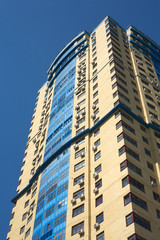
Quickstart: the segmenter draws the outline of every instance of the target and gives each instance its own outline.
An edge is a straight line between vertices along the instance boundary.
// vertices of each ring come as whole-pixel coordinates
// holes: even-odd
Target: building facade
[[[22,166],[16,196],[11,200],[14,204],[7,240],[76,240],[80,239],[87,240],[160,240],[160,122],[160,46],[132,25],[126,31],[114,20],[108,16],[89,34],[85,30],[70,41],[54,60],[48,70],[48,80],[38,92]]]

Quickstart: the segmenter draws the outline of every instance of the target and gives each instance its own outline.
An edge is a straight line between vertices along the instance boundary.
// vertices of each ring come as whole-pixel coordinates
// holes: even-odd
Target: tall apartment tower
[[[17,195],[11,200],[14,204],[7,240],[101,240],[160,240],[160,234],[160,46],[132,25],[126,30],[110,17],[106,17],[94,30],[91,34],[84,31],[71,40],[55,58],[48,70],[48,80],[38,92],[22,166],[17,189]]]

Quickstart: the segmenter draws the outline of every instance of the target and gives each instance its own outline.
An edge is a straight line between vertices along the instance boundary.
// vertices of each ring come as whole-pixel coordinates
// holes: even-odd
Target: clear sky
[[[47,69],[58,52],[76,35],[83,30],[91,32],[98,23],[107,15],[109,15],[121,24],[125,29],[129,25],[134,25],[149,36],[160,45],[160,0],[136,0],[132,1],[124,0],[78,0],[26,0],[0,0],[0,76],[1,80],[0,95],[1,110],[0,121],[1,130],[0,145],[0,159],[1,163],[0,174],[0,240],[5,240],[11,215],[11,211],[12,205],[10,201],[15,195],[22,161],[29,131],[31,119],[38,90],[46,80],[46,73]]]

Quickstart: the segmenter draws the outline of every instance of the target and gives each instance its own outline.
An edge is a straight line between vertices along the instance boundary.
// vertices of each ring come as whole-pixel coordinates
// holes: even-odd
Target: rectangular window
[[[117,136],[117,142],[120,142],[124,137],[124,133],[121,133],[121,134]]]
[[[84,148],[79,151],[75,153],[75,159],[79,157],[80,156],[85,153],[85,148]]]
[[[85,94],[85,92],[81,93],[83,94],[78,95],[77,99],[78,99],[82,98]]]
[[[148,139],[143,136],[142,137],[143,143],[144,141],[147,145],[148,143]]]
[[[81,174],[81,175],[75,178],[74,179],[74,184],[73,182],[74,185],[78,184],[78,183],[81,179],[84,180],[85,176],[84,178],[84,174]]]
[[[44,206],[44,201],[42,202],[39,204],[38,204],[36,212],[36,215]],[[47,199],[46,197],[46,201],[47,203]],[[50,197],[50,196],[51,195],[47,196]]]
[[[57,195],[59,195],[68,189],[68,182],[59,187],[57,191]],[[54,191],[53,198],[55,193]]]
[[[157,148],[159,148],[160,150],[160,143],[157,143]]]
[[[122,125],[122,121],[119,121],[116,125],[116,130],[120,128]]]
[[[11,216],[11,219],[13,219],[15,214],[15,212],[13,212]]]
[[[95,46],[92,50],[93,53],[96,49],[96,48]]]
[[[127,160],[123,161],[120,165],[120,170],[123,171],[126,167],[127,169]]]
[[[99,152],[95,154],[94,158],[95,162],[97,160],[101,157],[101,151],[99,151]]]
[[[97,69],[93,72],[93,76],[95,76],[97,73]]]
[[[116,118],[121,115],[121,111],[119,109],[115,114],[115,118]]]
[[[127,153],[134,158],[139,161],[139,155],[129,148],[127,147],[124,149],[126,149],[126,153]]]
[[[60,209],[66,205],[67,205],[67,202],[68,198],[66,197],[57,202],[56,206],[56,210]]]
[[[32,229],[30,229],[26,232],[25,237],[26,239],[30,234],[30,230]]]
[[[129,176],[128,176],[123,179],[122,180],[122,187],[124,187],[129,184]]]
[[[136,97],[134,97],[135,101],[139,103],[140,103],[140,100]]]
[[[157,217],[160,218],[160,210],[156,209]]]
[[[42,215],[36,219],[34,225],[34,229],[39,225],[41,224],[42,220]]]
[[[130,238],[129,236],[127,240],[147,240],[143,238],[136,234],[134,234],[130,236]]]
[[[94,121],[94,125],[99,121],[99,117]]]
[[[126,123],[122,121],[122,126],[132,133],[135,134],[135,130],[127,124]]]
[[[160,202],[160,198],[159,194],[158,194],[154,192],[153,191],[153,196],[154,200],[158,201],[159,202]]]
[[[141,176],[142,176],[142,172],[140,168],[139,168],[133,164],[131,162],[127,161],[127,167],[129,168]]]
[[[125,196],[124,197],[124,206],[125,206],[131,202],[131,193],[130,193]]]
[[[73,235],[77,234],[82,228],[84,231],[84,222],[80,222],[82,223],[79,223],[72,227],[72,235]]]
[[[101,173],[101,164],[99,165],[95,168],[95,172],[99,173],[100,171]]]
[[[142,176],[142,174],[141,169],[134,165],[134,164],[127,160],[123,161],[120,165],[120,170],[123,171],[127,166],[129,168],[141,176]]]
[[[9,229],[8,231],[9,233],[12,229],[12,225],[13,224],[9,225]]]
[[[127,86],[126,80],[125,82],[123,79],[116,75],[116,80],[117,78],[118,82],[120,82],[126,86]],[[124,88],[122,89],[122,85],[121,87],[118,83],[118,87],[120,87],[123,91],[125,91]],[[126,89],[126,91],[127,91],[127,90]]]
[[[96,197],[95,203],[96,208],[98,206],[102,203],[103,203],[103,195],[99,196],[97,199]]]
[[[156,92],[160,92],[159,91],[157,88],[153,87],[153,88]]]
[[[154,132],[154,135],[158,138],[160,138],[160,133],[156,132]]]
[[[55,205],[52,206],[44,212],[43,216],[43,220],[47,219],[48,217],[54,213]]]
[[[82,118],[76,122],[78,123],[76,124],[80,124],[84,122],[85,121],[85,117]]]
[[[94,98],[98,95],[98,91],[97,91],[93,94],[93,98]]]
[[[105,240],[104,236],[104,232],[101,233],[96,236],[96,240]]]
[[[146,128],[141,125],[140,124],[140,129],[144,132],[146,132]]]
[[[117,82],[116,82],[112,85],[112,89],[113,89],[117,86]]]
[[[92,45],[92,49],[93,48],[96,46],[96,42],[95,41]]]
[[[146,210],[147,210],[147,203],[138,197],[133,194],[131,194],[131,201],[142,208]]]
[[[144,185],[139,182],[133,178],[129,176],[129,183],[140,190],[144,192]]]
[[[124,133],[123,135],[125,140],[126,140],[132,144],[133,145],[137,147],[137,142],[126,134]]]
[[[146,94],[145,93],[145,97],[151,101],[154,102],[153,98],[151,97]]]
[[[92,38],[96,37],[96,32],[94,32],[91,37]]]
[[[118,92],[119,97],[120,97],[127,102],[130,103],[130,100],[120,92]]]
[[[127,147],[123,146],[117,151],[119,152],[119,156],[121,156],[125,151],[126,153],[126,148]]]
[[[157,186],[157,182],[156,179],[150,176],[150,182],[152,186]]]
[[[137,96],[138,94],[137,89],[136,91],[133,87],[133,91]]]
[[[103,212],[101,213],[97,216],[96,217],[96,223],[100,223],[99,224],[104,221],[104,216]]]
[[[93,83],[98,79],[97,75],[94,79],[93,77]]]
[[[121,115],[126,118],[126,119],[132,123],[133,123],[133,119],[128,115],[122,111],[121,110]]]
[[[28,218],[27,223],[27,224],[32,220],[33,214]]]
[[[93,90],[94,90],[98,87],[98,83],[97,83],[93,86]]]
[[[116,125],[116,129],[118,129],[122,126],[132,133],[135,134],[135,130],[127,124],[121,120],[122,121],[119,121]]]
[[[73,209],[72,217],[74,217],[82,213],[83,211],[84,213],[84,204],[81,205],[77,207],[78,208]]]
[[[126,134],[125,133],[121,133],[121,134],[117,136],[117,140],[118,142],[122,140],[123,138],[132,144],[137,147],[137,142],[130,137]]]
[[[124,187],[129,184],[133,185],[135,187],[144,192],[144,185],[139,182],[133,178],[129,176],[128,176],[123,179],[122,180],[122,187]]]
[[[150,222],[145,219],[134,213],[131,214],[133,214],[134,222],[148,230],[151,231]]]
[[[114,99],[117,95],[118,97],[118,89],[117,91],[113,93],[113,97]]]
[[[145,75],[140,72],[139,73],[140,77],[143,77],[141,78],[147,79],[146,75]]]
[[[154,118],[158,120],[158,116],[152,112],[149,111],[150,117]]]
[[[133,213],[130,213],[130,214],[126,216],[126,226],[128,226],[134,222],[133,215]]]
[[[83,127],[76,131],[76,135],[78,135],[85,130],[85,126],[83,126]]]
[[[102,186],[102,179],[101,179],[95,183],[95,188],[99,188],[98,189]]]
[[[57,217],[55,219],[54,227],[55,227],[64,222],[65,220],[66,222],[66,212]]]
[[[31,192],[31,189],[29,189],[26,194],[27,197]]]
[[[22,217],[22,221],[26,219],[27,217],[27,213],[28,212],[24,213]]]
[[[123,87],[119,84],[118,83],[118,88],[119,88],[123,91],[128,94],[128,90]]]
[[[74,166],[74,171],[76,171],[80,169],[85,166],[85,161],[84,160],[80,162]]]
[[[96,129],[94,133],[94,137],[98,135],[100,132],[100,128],[99,128],[97,129]]]
[[[37,187],[32,193],[32,197],[36,194],[37,190]]]
[[[95,105],[97,105],[99,103],[99,99],[98,99],[92,103]]]
[[[154,171],[154,169],[153,164],[152,164],[148,162],[147,161],[147,166],[150,170]]]
[[[53,240],[64,240],[65,238],[66,233],[65,229],[61,231],[54,235],[54,236]],[[33,240],[37,240],[42,239],[38,236],[37,238],[33,238]],[[44,236],[43,240],[45,240],[45,236],[47,235],[48,237],[48,234],[44,235]],[[53,239],[51,238],[53,237],[49,238],[47,239],[49,240]]]
[[[151,154],[149,150],[145,148],[144,151],[145,149],[145,154],[149,156],[150,158],[151,156]]]
[[[140,112],[142,112],[141,108],[140,107],[136,105],[136,109]]]
[[[95,51],[92,56],[92,58],[98,53]]]
[[[94,144],[94,146],[98,147],[100,144],[100,139],[98,139]]]
[[[79,111],[76,113],[80,115],[81,114],[85,112],[85,107],[83,108]]]
[[[132,86],[133,84],[136,88],[136,83],[132,81],[131,80]]]
[[[79,198],[81,194],[84,194],[84,188],[83,188],[78,191],[74,193],[73,194],[73,198],[77,199],[78,198]]]
[[[149,107],[154,110],[155,110],[155,106],[154,106],[151,104],[147,102],[148,107]]]
[[[20,233],[21,234],[24,232],[25,228],[25,226],[23,226],[22,228],[21,226]]]
[[[76,146],[77,144],[78,146],[84,142],[85,142],[85,137],[82,138],[76,142]]]
[[[98,108],[94,111],[94,115],[98,114],[99,112],[99,108]]]
[[[84,99],[76,105],[80,106],[79,107],[83,105],[84,104],[86,100]]]
[[[120,100],[118,100],[114,103],[114,107],[116,107],[120,102]]]

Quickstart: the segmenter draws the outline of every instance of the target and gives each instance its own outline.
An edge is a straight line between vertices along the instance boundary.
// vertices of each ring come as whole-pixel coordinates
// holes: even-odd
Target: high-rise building
[[[81,32],[66,45],[54,60],[48,70],[48,79],[38,92],[22,166],[17,189],[17,195],[11,200],[14,204],[7,240],[79,240],[160,240],[160,234],[160,89],[160,46],[132,25],[126,30],[110,17],[106,17],[90,34],[85,31]]]

